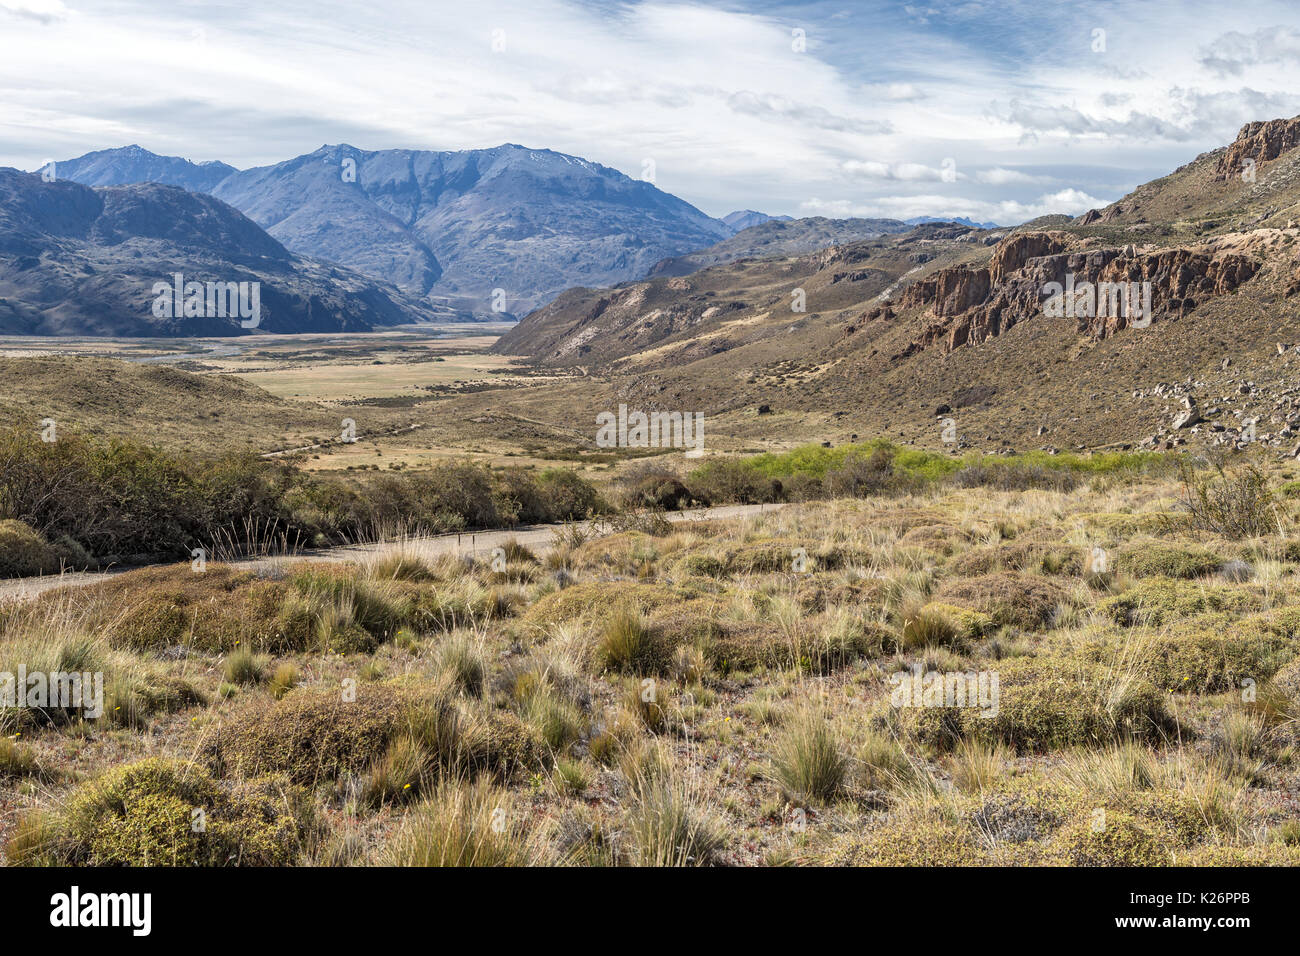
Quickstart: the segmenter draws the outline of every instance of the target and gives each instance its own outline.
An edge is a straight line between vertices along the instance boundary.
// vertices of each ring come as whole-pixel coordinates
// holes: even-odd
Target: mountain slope
[[[12,334],[70,335],[229,335],[251,330],[239,314],[221,315],[206,302],[174,315],[174,296],[159,296],[154,287],[181,274],[186,282],[245,283],[249,307],[256,287],[256,329],[261,332],[354,331],[439,317],[432,307],[349,270],[295,256],[238,211],[209,196],[176,187],[152,184],[94,189],[66,180],[47,182],[34,175],[0,167],[0,332]]]

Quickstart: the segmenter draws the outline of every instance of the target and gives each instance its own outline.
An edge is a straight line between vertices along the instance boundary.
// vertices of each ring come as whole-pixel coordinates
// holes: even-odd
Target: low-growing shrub
[[[116,768],[77,789],[64,805],[48,816],[29,821],[7,848],[10,860],[20,865],[42,864],[100,866],[179,866],[284,865],[295,862],[314,824],[306,794],[281,778],[269,777],[222,786],[195,764],[153,758]]]

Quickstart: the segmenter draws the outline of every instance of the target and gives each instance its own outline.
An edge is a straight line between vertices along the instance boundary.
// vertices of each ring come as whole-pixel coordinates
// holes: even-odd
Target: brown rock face
[[[1140,254],[1133,248],[1068,252],[1070,237],[1057,233],[1025,233],[1012,236],[999,245],[988,268],[952,267],[912,284],[900,297],[899,308],[925,308],[934,319],[903,354],[911,354],[939,343],[947,350],[979,343],[1004,332],[1019,322],[1050,314],[1048,299],[1068,288],[1079,290],[1092,286],[1093,299],[1075,298],[1076,309],[1057,315],[1074,318],[1078,331],[1102,339],[1133,323],[1122,304],[1124,293],[1116,291],[1122,283],[1141,291],[1143,283],[1150,283],[1151,316],[1157,321],[1163,316],[1182,316],[1208,298],[1229,293],[1254,276],[1260,265],[1249,257],[1236,254],[1215,255],[1179,248]],[[868,320],[884,317],[880,307],[863,317]],[[1054,282],[1060,289],[1048,288]]]
[[[1280,119],[1246,124],[1220,160],[1216,172],[1216,180],[1224,181],[1240,175],[1246,167],[1247,158],[1259,163],[1275,159],[1285,152],[1300,144],[1300,116],[1289,119]]]

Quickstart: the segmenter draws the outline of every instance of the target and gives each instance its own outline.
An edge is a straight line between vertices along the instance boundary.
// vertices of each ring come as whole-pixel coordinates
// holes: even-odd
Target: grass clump
[[[845,783],[849,765],[825,716],[815,711],[806,711],[794,716],[774,745],[771,761],[771,774],[789,801],[800,805],[828,803],[840,793]]]
[[[520,818],[513,808],[508,794],[483,782],[445,781],[427,799],[413,808],[403,825],[381,855],[383,865],[413,867],[506,867],[539,865],[545,862],[544,854],[525,832]]]
[[[239,649],[227,655],[223,664],[223,675],[226,682],[234,684],[258,684],[265,678],[266,659],[246,649]]]
[[[594,654],[596,665],[603,670],[629,674],[646,674],[659,672],[666,663],[659,642],[642,615],[634,605],[624,604],[616,608],[605,623],[599,635]]]
[[[720,822],[704,807],[699,796],[666,749],[657,744],[649,744],[628,753],[623,760],[624,772],[628,779],[631,799],[624,823],[623,842],[628,859],[633,865],[655,867],[680,867],[709,865],[726,843]]]

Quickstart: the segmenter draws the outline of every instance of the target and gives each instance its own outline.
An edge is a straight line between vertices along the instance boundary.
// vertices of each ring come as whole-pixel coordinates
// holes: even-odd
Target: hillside
[[[502,337],[493,351],[528,356],[533,363],[550,367],[597,366],[615,362],[638,367],[668,368],[689,360],[728,353],[739,347],[779,334],[784,342],[807,343],[807,333],[828,327],[833,318],[877,296],[936,255],[953,257],[978,247],[984,235],[963,227],[926,226],[903,235],[849,243],[800,254],[741,260],[711,267],[684,276],[660,275],[607,290],[574,289],[527,317]],[[796,311],[796,290],[803,290],[804,311]],[[820,232],[835,229],[834,220],[821,220]],[[765,223],[755,229],[802,223]]]
[[[684,278],[658,278],[602,292],[573,290],[525,319],[497,347],[543,367],[582,366],[616,384],[618,399],[646,406],[699,410],[716,417],[718,428],[754,435],[757,407],[772,409],[761,430],[835,441],[853,434],[878,434],[934,447],[993,449],[1237,444],[1251,438],[1281,453],[1294,454],[1300,438],[1300,391],[1295,384],[1300,338],[1297,204],[1297,119],[1245,126],[1237,141],[1076,220],[1051,216],[1012,230],[982,231],[955,224],[924,224],[915,230],[809,253],[713,266]],[[1134,328],[1124,316],[1052,317],[1045,285],[1073,281],[1151,283],[1152,324]],[[804,289],[808,312],[791,312],[792,295]],[[957,440],[944,443],[941,422],[953,418]],[[1232,171],[1253,159],[1253,183]]]
[[[38,435],[46,418],[55,420],[55,437],[70,433],[137,439],[172,450],[203,453],[231,451],[265,452],[302,443],[306,437],[336,435],[340,418],[334,411],[300,401],[287,401],[234,377],[193,374],[170,367],[82,357],[0,357],[0,418],[14,426],[28,425]]]
[[[94,189],[66,180],[46,182],[36,175],[0,168],[0,332],[11,334],[66,335],[228,335],[246,332],[363,331],[378,326],[428,321],[448,315],[389,286],[342,268],[296,256],[237,210],[214,198],[172,186],[149,184]],[[178,311],[172,296],[161,310],[155,285],[174,283],[178,273],[185,283],[245,283],[245,314],[187,299]]]

